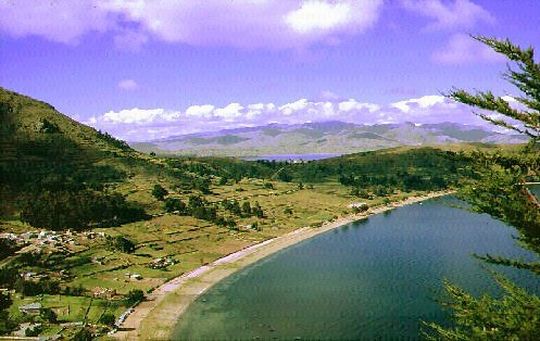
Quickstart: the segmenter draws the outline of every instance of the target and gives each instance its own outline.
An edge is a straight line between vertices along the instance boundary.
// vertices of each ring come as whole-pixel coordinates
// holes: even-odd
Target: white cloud
[[[135,108],[131,109],[126,109],[118,112],[110,111],[104,114],[100,117],[92,117],[87,123],[94,122],[96,124],[101,121],[101,122],[117,124],[138,124],[153,123],[157,121],[162,121],[171,122],[176,120],[180,117],[178,112],[170,111],[161,108],[153,109],[144,109]]]
[[[304,98],[305,99],[300,99],[294,102],[290,103],[288,103],[279,107],[279,110],[285,115],[289,115],[293,114],[293,113],[304,109],[309,105],[308,100]]]
[[[493,23],[495,19],[487,10],[469,0],[456,0],[452,1],[432,0],[402,0],[403,5],[407,9],[432,19],[432,23],[428,25],[428,29],[470,29],[480,22]]]
[[[115,44],[122,49],[138,49],[150,39],[201,46],[229,46],[247,48],[281,49],[303,47],[316,42],[328,43],[337,41],[343,35],[362,33],[377,21],[384,0],[289,0],[237,0],[233,1],[213,0],[160,0],[96,0],[62,1],[22,0],[0,2],[0,30],[16,37],[35,35],[61,43],[76,43],[88,32],[113,32]]]
[[[247,107],[248,109],[245,116],[248,120],[252,120],[263,114],[270,114],[275,112],[276,108],[276,106],[272,103],[266,103],[268,104],[261,103],[258,103],[254,104],[249,104]]]
[[[368,103],[363,103],[359,102],[354,99],[348,99],[347,101],[343,101],[337,104],[340,111],[347,112],[354,110],[359,110],[366,109],[371,113],[375,112],[379,110],[380,110],[380,106],[376,104]]]
[[[119,81],[117,85],[120,90],[128,91],[132,91],[138,89],[138,84],[135,80],[129,79],[126,79]]]
[[[194,105],[187,108],[185,112],[187,116],[200,117],[209,117],[213,114],[212,113],[215,108],[213,105],[208,104],[206,105]]]
[[[495,63],[504,61],[504,57],[482,43],[465,34],[453,34],[450,38],[447,44],[432,54],[432,60],[441,64],[460,64],[483,63]]]
[[[132,141],[159,138],[175,135],[240,127],[265,125],[270,123],[295,124],[335,120],[360,124],[374,124],[411,122],[419,124],[445,122],[454,122],[480,125],[485,123],[473,114],[470,108],[439,95],[428,95],[387,104],[378,104],[359,101],[353,98],[345,100],[323,101],[312,101],[305,98],[278,106],[273,103],[254,103],[245,105],[234,102],[219,108],[210,104],[189,106],[186,110],[146,109],[135,108],[118,111],[112,111],[90,118],[86,123],[124,139]],[[510,100],[509,96],[504,98]]]
[[[106,10],[102,9],[103,1],[61,1],[23,0],[21,1],[0,1],[0,30],[5,32],[15,37],[33,36],[41,36],[53,41],[63,43],[75,43],[85,34],[92,31],[103,32],[113,28],[116,24],[109,16]]]
[[[419,98],[415,98],[392,103],[391,106],[398,109],[403,112],[406,113],[410,112],[414,107],[423,109],[431,107],[437,104],[442,104],[446,102],[445,96],[435,95],[428,95]]]
[[[225,119],[229,119],[241,116],[242,115],[241,110],[245,109],[244,108],[241,104],[237,103],[230,103],[230,104],[223,108],[219,108],[215,110],[214,111],[214,115],[217,117],[221,117]]]
[[[334,29],[347,24],[351,21],[352,17],[351,13],[352,9],[349,3],[330,3],[323,1],[308,1],[301,4],[299,9],[289,12],[285,17],[285,21],[291,28],[297,32],[304,34],[316,31],[322,31]]]

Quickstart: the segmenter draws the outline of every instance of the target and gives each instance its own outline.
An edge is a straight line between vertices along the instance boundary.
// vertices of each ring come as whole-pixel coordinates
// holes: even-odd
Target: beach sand
[[[450,194],[453,191],[439,191],[420,196],[411,197],[399,202],[372,208],[365,212],[346,216],[324,224],[320,227],[304,227],[278,237],[264,241],[235,252],[173,279],[156,288],[146,299],[134,308],[132,313],[125,319],[120,328],[113,336],[121,340],[169,340],[176,324],[181,316],[195,299],[215,284],[235,272],[276,252],[299,242],[346,224],[399,207]]]

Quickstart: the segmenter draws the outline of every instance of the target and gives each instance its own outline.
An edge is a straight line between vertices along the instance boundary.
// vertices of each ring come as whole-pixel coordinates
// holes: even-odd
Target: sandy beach
[[[453,191],[439,191],[420,196],[411,197],[399,202],[372,208],[365,212],[346,216],[324,224],[320,227],[304,227],[272,239],[267,240],[240,250],[171,280],[163,284],[148,295],[146,300],[137,305],[122,324],[120,329],[112,336],[121,340],[169,340],[176,324],[180,317],[197,297],[214,285],[231,274],[276,252],[292,245],[343,225],[399,207],[450,194]]]

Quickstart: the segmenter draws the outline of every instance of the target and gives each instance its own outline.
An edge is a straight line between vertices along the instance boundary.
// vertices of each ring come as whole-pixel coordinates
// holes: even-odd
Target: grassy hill
[[[135,151],[123,142],[80,123],[60,113],[52,105],[0,88],[0,144],[2,151],[0,158],[0,214],[4,221],[13,221],[29,204],[43,201],[43,211],[48,206],[52,207],[72,204],[78,207],[85,205],[87,210],[98,210],[97,201],[107,202],[113,200],[116,208],[133,206],[116,194],[127,194],[118,188],[122,184],[136,178],[156,178],[166,166],[143,154]],[[84,220],[83,225],[101,223],[109,218],[96,216]],[[77,227],[75,222],[70,222],[69,227]],[[85,199],[96,202],[80,202]],[[65,202],[61,202],[59,198],[64,198]]]

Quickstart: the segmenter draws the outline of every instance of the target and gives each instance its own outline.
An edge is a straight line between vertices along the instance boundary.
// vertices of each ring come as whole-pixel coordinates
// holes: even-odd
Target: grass
[[[298,189],[298,185],[294,183],[275,182],[272,190],[264,188],[261,180],[248,180],[232,185],[215,188],[214,193],[205,197],[212,202],[218,202],[226,198],[260,203],[266,215],[265,219],[236,217],[240,231],[229,230],[189,216],[180,216],[171,214],[155,217],[147,221],[128,224],[119,227],[97,230],[112,235],[122,235],[134,241],[137,246],[136,251],[131,254],[109,251],[104,244],[93,246],[77,256],[103,257],[104,264],[88,263],[73,267],[71,271],[75,278],[68,284],[92,289],[99,286],[114,289],[124,294],[133,289],[149,290],[168,280],[240,249],[261,241],[281,235],[301,227],[315,225],[352,212],[347,206],[352,202],[359,200],[350,196],[347,189],[336,182],[329,182],[315,185],[313,189]],[[168,256],[173,258],[179,262],[163,270],[148,268],[149,263],[154,259]],[[245,227],[257,221],[262,231],[256,231]],[[138,280],[126,278],[126,273],[139,274],[144,278]],[[393,199],[397,200],[416,193],[396,194]],[[370,205],[381,204],[382,198],[367,201]],[[291,208],[292,214],[285,213],[285,208]],[[228,214],[221,210],[219,214]]]
[[[125,304],[121,301],[112,301],[82,296],[50,295],[42,295],[34,297],[22,297],[16,294],[13,298],[14,303],[10,308],[10,315],[17,318],[23,318],[24,316],[18,309],[19,306],[31,303],[40,302],[44,308],[51,308],[57,315],[59,323],[78,322],[86,321],[94,324],[98,322],[103,313],[109,312],[118,317],[126,308]]]

